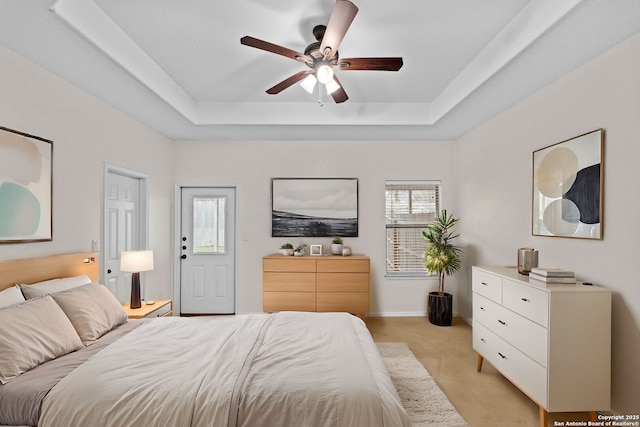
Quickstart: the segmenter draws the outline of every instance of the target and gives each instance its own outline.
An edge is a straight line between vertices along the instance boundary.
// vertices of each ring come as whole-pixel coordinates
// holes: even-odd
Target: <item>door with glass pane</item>
[[[183,187],[181,199],[181,228],[180,249],[181,259],[180,308],[181,314],[235,314],[235,188],[201,188]]]

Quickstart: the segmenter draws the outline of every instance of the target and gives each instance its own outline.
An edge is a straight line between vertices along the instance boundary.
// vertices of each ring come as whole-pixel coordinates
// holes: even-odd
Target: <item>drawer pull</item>
[[[480,341],[484,343],[486,343],[485,339],[484,338],[480,338]]]
[[[481,282],[482,285],[487,286],[489,285],[485,282]]]
[[[498,351],[498,355],[503,359],[506,359],[506,356],[499,352]]]
[[[485,311],[485,308],[481,306],[480,309],[480,310]]]
[[[522,298],[520,299],[524,302],[529,302],[530,300],[526,298]]]
[[[503,325],[506,326],[506,322],[503,321],[498,319],[498,322]]]

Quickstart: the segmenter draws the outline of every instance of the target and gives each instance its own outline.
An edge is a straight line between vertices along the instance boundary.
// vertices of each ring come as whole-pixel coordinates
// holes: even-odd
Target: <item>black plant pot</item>
[[[429,292],[428,299],[428,318],[431,323],[438,326],[451,326],[453,314],[452,305],[452,294],[446,293],[441,295],[436,291],[432,292]]]

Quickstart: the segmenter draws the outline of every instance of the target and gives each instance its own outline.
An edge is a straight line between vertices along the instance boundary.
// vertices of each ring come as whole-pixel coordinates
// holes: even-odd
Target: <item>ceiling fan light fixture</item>
[[[316,77],[320,83],[326,84],[333,80],[334,73],[331,66],[324,63],[316,67]]]
[[[340,88],[341,86],[337,83],[335,79],[333,79],[326,83],[325,86],[327,94],[330,94],[334,92]]]
[[[316,77],[312,74],[309,74],[306,78],[301,81],[300,84],[308,93],[313,94],[314,89],[317,81]]]

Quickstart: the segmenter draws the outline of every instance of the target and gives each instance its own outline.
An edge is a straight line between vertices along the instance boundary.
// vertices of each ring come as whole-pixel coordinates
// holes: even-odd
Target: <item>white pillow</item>
[[[0,292],[0,308],[8,307],[9,306],[20,303],[25,301],[24,295],[22,293],[19,286],[15,285]]]
[[[50,294],[71,321],[84,345],[89,345],[106,333],[121,324],[127,322],[127,315],[122,305],[104,285],[92,283],[65,291]]]
[[[46,295],[70,289],[90,283],[92,282],[88,275],[84,274],[79,276],[49,280],[29,285],[21,284],[20,287],[26,299],[37,298]]]
[[[28,301],[24,303],[5,308],[0,310],[0,366],[0,383],[5,384],[10,380],[42,363],[82,348],[82,343],[73,326],[66,315],[50,296]]]

